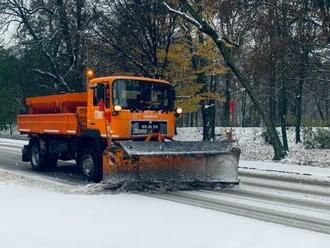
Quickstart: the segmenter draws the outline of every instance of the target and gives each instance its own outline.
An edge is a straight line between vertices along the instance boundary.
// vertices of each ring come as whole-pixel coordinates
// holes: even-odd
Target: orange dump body
[[[27,98],[26,103],[29,108],[29,113],[25,115],[17,115],[18,130],[22,133],[31,133],[40,134],[45,133],[58,134],[73,135],[78,134],[82,126],[86,121],[81,113],[84,108],[86,112],[87,100],[87,93],[83,92],[84,93],[74,93],[54,95],[37,97]]]
[[[55,95],[43,96],[27,98],[26,100],[26,104],[29,108],[29,114],[43,114],[66,113],[75,113],[78,106],[87,106],[87,92],[82,92],[80,93],[61,94]]]

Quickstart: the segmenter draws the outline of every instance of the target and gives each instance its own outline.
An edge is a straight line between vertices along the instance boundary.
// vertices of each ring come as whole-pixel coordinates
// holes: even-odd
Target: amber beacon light
[[[86,72],[86,75],[88,79],[90,79],[94,77],[95,77],[95,71],[93,69],[89,68],[88,68]]]

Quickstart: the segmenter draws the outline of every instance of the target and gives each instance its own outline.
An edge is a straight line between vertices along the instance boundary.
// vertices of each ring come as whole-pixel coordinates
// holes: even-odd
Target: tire
[[[36,141],[32,143],[31,146],[30,153],[31,151],[30,159],[31,157],[31,163],[32,169],[38,171],[42,171],[45,169],[44,166],[43,162],[43,158],[40,147],[39,142],[36,142]]]
[[[52,170],[56,169],[57,165],[57,160],[58,160],[56,156],[52,156],[46,152],[42,152],[40,146],[39,142],[36,141],[31,144],[30,152],[30,156],[31,160],[30,159],[31,165],[33,170],[40,171],[45,171]]]
[[[97,153],[95,149],[87,147],[83,151],[79,160],[81,170],[84,175],[88,181],[91,181],[95,183],[99,183],[102,179],[102,163],[101,154]]]

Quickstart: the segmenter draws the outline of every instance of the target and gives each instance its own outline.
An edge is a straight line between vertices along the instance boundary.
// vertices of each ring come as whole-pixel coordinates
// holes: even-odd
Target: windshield
[[[123,109],[140,110],[157,110],[172,111],[174,107],[174,91],[171,85],[153,82],[148,81],[136,80],[124,80],[116,80],[113,84],[113,100],[114,105],[120,105]]]

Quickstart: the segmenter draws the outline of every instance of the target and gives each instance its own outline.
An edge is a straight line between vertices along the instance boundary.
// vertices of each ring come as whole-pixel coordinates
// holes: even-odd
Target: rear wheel
[[[38,171],[53,170],[56,168],[57,164],[57,157],[49,154],[46,152],[48,151],[42,152],[41,149],[39,142],[36,141],[32,143],[30,151],[31,165],[34,170]]]
[[[102,179],[102,161],[101,156],[102,155],[98,156],[99,154],[92,148],[85,148],[82,153],[81,158],[79,161],[82,171],[88,181],[92,181],[96,183],[100,182]]]
[[[43,166],[41,152],[40,145],[36,142],[35,141],[32,145],[31,150],[31,165],[34,170],[41,171],[44,169]]]

